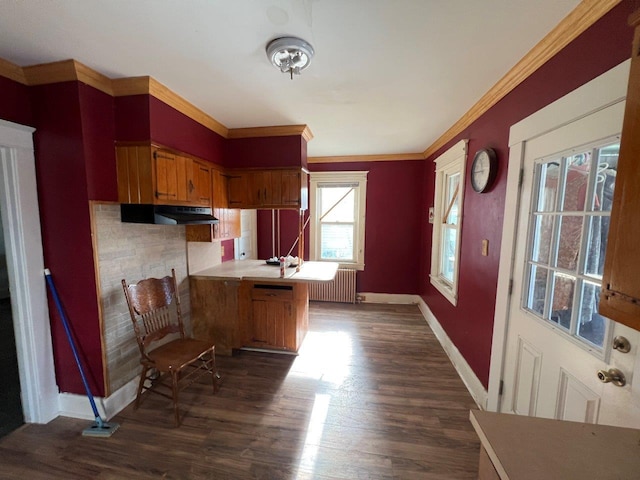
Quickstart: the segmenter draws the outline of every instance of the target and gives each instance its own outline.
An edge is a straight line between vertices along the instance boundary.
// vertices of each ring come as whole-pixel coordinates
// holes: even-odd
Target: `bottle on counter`
[[[280,278],[284,278],[285,276],[285,257],[283,256],[281,256],[279,260],[280,265]]]

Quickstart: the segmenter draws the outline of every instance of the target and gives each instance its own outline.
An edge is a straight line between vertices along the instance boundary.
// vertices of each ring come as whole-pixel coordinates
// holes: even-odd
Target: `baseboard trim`
[[[138,383],[138,378],[134,378],[107,398],[99,397],[94,397],[95,402],[99,413],[103,420],[108,420],[113,417],[121,411],[135,399]],[[60,393],[58,396],[58,415],[76,418],[93,420],[95,418],[89,401],[86,395],[82,395],[69,393]]]
[[[359,303],[367,303],[390,304],[417,304],[421,298],[417,295],[403,294],[390,294],[366,292],[357,292],[357,298],[361,299]]]
[[[475,402],[480,409],[485,410],[487,403],[488,393],[478,378],[457,348],[453,343],[441,325],[422,298],[419,296],[418,305],[425,319],[439,341]]]

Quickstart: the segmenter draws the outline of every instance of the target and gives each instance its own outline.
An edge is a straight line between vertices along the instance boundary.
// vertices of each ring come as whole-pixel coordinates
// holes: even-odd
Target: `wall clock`
[[[497,157],[495,151],[489,147],[478,151],[475,155],[472,163],[470,175],[471,185],[474,191],[480,193],[485,192],[491,185],[495,179],[497,172]]]

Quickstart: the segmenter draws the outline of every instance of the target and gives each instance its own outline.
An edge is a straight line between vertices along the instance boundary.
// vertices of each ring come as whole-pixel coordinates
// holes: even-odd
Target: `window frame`
[[[434,216],[432,237],[431,260],[430,282],[447,300],[455,306],[457,305],[460,256],[463,213],[464,195],[466,180],[465,175],[467,158],[468,140],[464,139],[455,144],[435,160]],[[442,273],[443,242],[442,237],[444,229],[442,219],[449,203],[445,197],[447,193],[446,183],[447,179],[456,174],[460,175],[458,191],[458,221],[456,227],[457,232],[453,273],[453,282],[449,282]]]
[[[356,213],[354,223],[354,256],[355,260],[350,262],[340,261],[340,268],[350,268],[358,270],[364,270],[366,204],[367,171],[341,171],[339,172],[310,172],[310,196],[311,200],[310,217],[310,259],[314,261],[336,261],[327,259],[321,259],[320,247],[321,243],[320,238],[321,230],[319,220],[320,215],[318,197],[318,189],[327,184],[356,184],[355,201]]]

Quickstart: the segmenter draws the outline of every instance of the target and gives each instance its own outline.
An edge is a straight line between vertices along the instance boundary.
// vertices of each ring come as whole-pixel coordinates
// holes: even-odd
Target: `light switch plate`
[[[221,257],[224,257],[224,246],[221,246]]]
[[[489,250],[489,243],[488,239],[483,239],[482,242],[482,256],[488,256]]]

